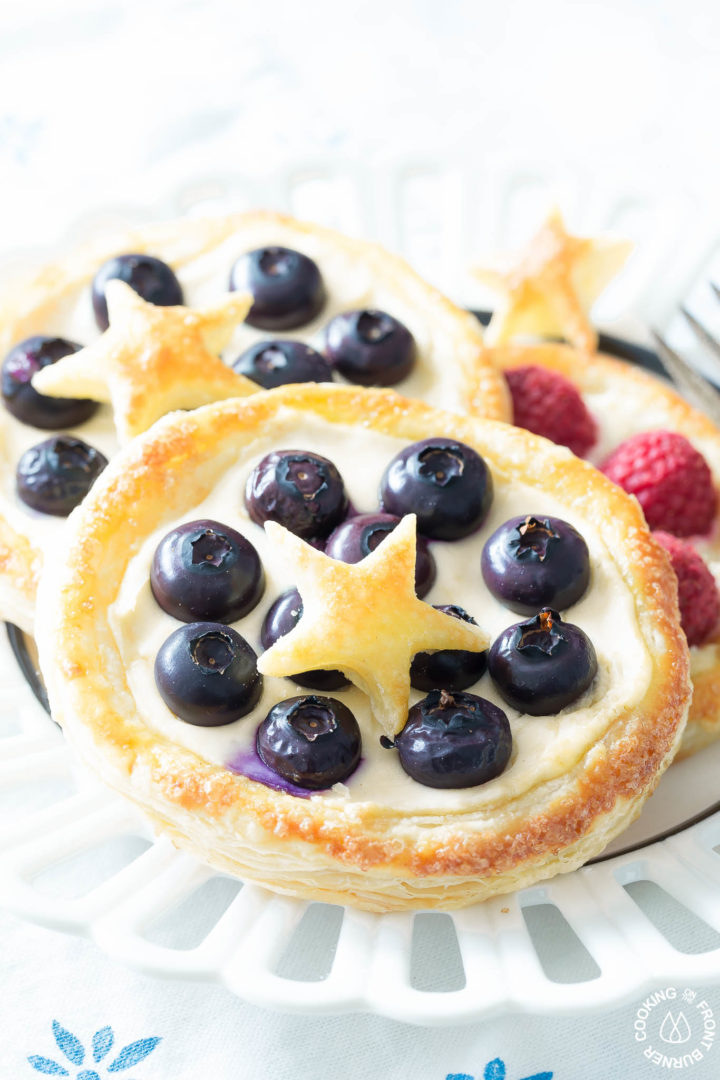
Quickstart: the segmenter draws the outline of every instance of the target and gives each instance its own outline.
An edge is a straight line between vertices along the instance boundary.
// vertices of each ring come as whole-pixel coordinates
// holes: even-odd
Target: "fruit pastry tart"
[[[309,381],[398,386],[404,393],[451,408],[500,419],[509,417],[509,399],[502,379],[482,355],[482,337],[473,319],[420,279],[405,263],[376,246],[275,214],[255,212],[210,220],[189,220],[144,228],[85,249],[9,292],[0,306],[0,355],[2,362],[0,525],[0,617],[32,630],[35,592],[44,552],[55,544],[65,517],[81,501],[116,449],[169,411],[240,396],[285,383]]]
[[[622,361],[597,353],[597,336],[587,317],[587,293],[583,302],[567,274],[582,250],[588,259],[599,242],[570,237],[554,214],[531,242],[515,271],[501,276],[480,274],[503,289],[504,300],[490,327],[488,339],[499,343],[487,351],[493,360],[505,373],[513,401],[514,423],[563,445],[590,461],[639,501],[650,529],[668,553],[678,581],[682,623],[690,647],[694,696],[679,757],[687,756],[720,736],[720,531],[717,490],[720,485],[720,432],[707,417],[692,407],[663,380]],[[548,328],[574,344],[548,343],[512,344],[516,327],[541,337]],[[527,298],[542,296],[553,311],[573,314],[552,324],[535,319]]]
[[[40,583],[36,637],[52,710],[81,756],[108,784],[138,804],[176,843],[219,868],[283,893],[381,911],[458,907],[573,869],[595,855],[636,816],[679,745],[690,699],[689,659],[666,554],[647,529],[637,501],[568,450],[513,426],[444,412],[386,389],[298,384],[167,416],[115,456],[73,515]]]

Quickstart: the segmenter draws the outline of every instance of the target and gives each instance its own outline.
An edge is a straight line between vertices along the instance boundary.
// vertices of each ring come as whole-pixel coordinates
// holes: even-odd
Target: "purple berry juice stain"
[[[285,780],[267,766],[259,756],[254,747],[236,753],[225,765],[226,769],[274,789],[297,797],[306,798],[320,794],[331,789],[325,789],[321,791],[306,789]],[[358,771],[362,766],[364,760],[362,756],[352,775],[357,775]]]
[[[284,792],[291,795],[303,798],[308,798],[317,792],[295,785],[281,777],[267,766],[262,760],[255,749],[251,748],[237,753],[230,761],[226,762],[226,768],[233,772],[263,784],[275,790]]]

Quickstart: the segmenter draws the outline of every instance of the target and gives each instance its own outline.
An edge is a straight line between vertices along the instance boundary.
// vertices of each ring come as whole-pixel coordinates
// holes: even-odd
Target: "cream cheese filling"
[[[371,307],[387,311],[407,325],[417,344],[417,361],[411,374],[394,388],[399,392],[451,410],[463,411],[462,374],[446,332],[437,331],[433,319],[402,285],[396,288],[374,276],[371,265],[347,252],[335,249],[322,235],[298,234],[294,229],[261,220],[174,267],[181,284],[186,306],[199,307],[211,303],[228,290],[231,267],[243,253],[265,245],[278,244],[302,250],[318,263],[328,297],[322,311],[311,323],[290,331],[260,331],[246,324],[238,327],[223,357],[229,364],[256,341],[283,338],[304,341],[322,350],[324,325],[337,314],[356,308]],[[0,512],[19,534],[26,535],[35,546],[45,551],[55,542],[64,520],[36,512],[21,502],[15,491],[15,469],[23,451],[55,434],[20,423],[4,407],[0,407],[0,433],[4,466],[0,480]],[[66,337],[85,346],[99,335],[92,308],[90,279],[55,304],[45,306],[32,333]],[[80,427],[61,432],[82,438],[109,456],[118,450],[110,407],[104,405],[95,417]],[[161,246],[151,253],[165,257]]]
[[[564,617],[589,633],[598,654],[599,673],[589,692],[558,715],[546,717],[523,716],[503,703],[487,674],[469,690],[498,704],[506,711],[512,726],[514,748],[510,764],[500,777],[473,789],[438,790],[421,785],[404,774],[395,751],[380,747],[380,730],[371,717],[365,695],[355,688],[334,692],[356,714],[363,736],[363,762],[346,783],[313,798],[338,800],[350,807],[355,803],[369,803],[427,815],[461,811],[471,806],[492,812],[493,807],[567,771],[600,739],[621,709],[631,708],[645,695],[651,676],[651,662],[637,620],[633,598],[601,536],[582,516],[536,487],[496,476],[494,500],[488,519],[477,533],[458,542],[433,542],[430,546],[437,564],[437,580],[425,601],[436,604],[458,603],[494,638],[509,625],[523,619],[496,601],[485,587],[479,567],[483,543],[496,528],[512,516],[529,513],[559,516],[573,524],[585,538],[591,555],[591,583],[585,595]],[[183,522],[207,517],[236,528],[256,546],[266,573],[266,591],[251,614],[232,624],[259,653],[261,621],[278,595],[295,584],[270,555],[264,530],[250,520],[242,501],[246,480],[255,464],[272,448],[308,449],[332,459],[343,477],[351,503],[360,513],[378,510],[377,488],[385,467],[406,441],[362,428],[334,424],[317,417],[299,419],[287,411],[253,445],[251,455],[229,468],[210,496],[148,537],[129,564],[107,617],[128,673],[128,682],[142,718],[149,727],[215,763],[227,765],[253,748],[257,726],[277,700],[309,692],[288,679],[266,678],[261,702],[250,714],[222,728],[199,728],[181,721],[166,707],[155,686],[154,659],[164,640],[181,625],[156,604],[149,583],[151,561],[158,542],[172,528]],[[412,702],[424,696],[413,690]]]
[[[635,395],[629,393],[619,384],[596,390],[581,389],[582,397],[597,425],[598,439],[588,455],[588,459],[597,466],[601,465],[611,452],[629,438],[642,432],[668,429],[668,416],[661,402],[653,404],[644,399],[639,403]]]

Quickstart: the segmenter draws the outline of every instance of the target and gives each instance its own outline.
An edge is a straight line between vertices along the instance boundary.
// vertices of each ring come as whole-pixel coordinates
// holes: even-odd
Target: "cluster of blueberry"
[[[29,507],[44,514],[65,517],[82,501],[97,477],[107,464],[104,454],[84,440],[71,435],[54,435],[27,449],[21,456],[16,466],[16,487],[19,498]],[[41,394],[32,387],[31,380],[35,373],[65,356],[80,350],[81,346],[64,338],[35,335],[14,346],[4,359],[2,367],[2,395],[6,410],[22,422],[42,430],[60,430],[78,426],[89,420],[98,409],[98,403],[85,399],[58,398]]]
[[[336,315],[324,331],[324,355],[303,342],[284,339],[258,341],[239,356],[232,365],[234,370],[267,389],[290,383],[332,381],[335,370],[352,383],[368,386],[393,386],[410,374],[416,359],[415,341],[406,327],[390,315],[378,310],[358,310]],[[321,311],[327,294],[317,264],[306,255],[276,245],[247,252],[236,261],[230,275],[230,289],[250,292],[254,301],[245,322],[258,329],[284,331],[306,325]],[[25,450],[16,467],[17,496],[28,506],[45,514],[65,517],[82,500],[108,461],[101,452],[78,437],[57,434]],[[9,412],[24,423],[45,430],[64,430],[84,424],[98,409],[96,401],[50,397],[35,390],[30,382],[35,372],[80,349],[80,345],[59,337],[36,335],[17,344],[5,358],[2,368],[2,397]],[[92,300],[96,323],[101,331],[109,327],[105,289],[111,279],[126,281],[145,301],[163,306],[183,304],[183,290],[172,268],[155,256],[129,254],[113,257],[100,267],[92,283]]]
[[[324,331],[323,354],[303,343],[286,339],[259,342],[249,348],[233,364],[234,370],[268,389],[289,383],[332,381],[335,370],[352,383],[367,386],[393,386],[410,374],[416,359],[415,342],[409,330],[391,315],[379,310],[356,310],[339,314],[330,321]],[[317,264],[307,256],[291,249],[275,246],[255,250],[243,255],[232,268],[230,289],[250,292],[254,301],[245,321],[258,329],[286,331],[306,325],[320,313],[326,298],[325,287]]]
[[[465,692],[488,668],[504,699],[524,712],[555,713],[588,688],[597,668],[592,646],[581,630],[563,622],[557,613],[574,603],[588,586],[588,555],[583,540],[566,522],[530,518],[508,522],[486,543],[481,568],[488,588],[511,609],[535,617],[505,630],[487,654],[458,650],[418,654],[411,665],[411,684],[429,695],[411,709],[407,724],[394,742],[405,770],[424,784],[455,787],[480,783],[500,773],[510,757],[511,737],[506,715],[492,704]],[[357,562],[374,549],[405,514],[416,513],[418,521],[416,592],[423,598],[433,585],[437,571],[428,540],[455,541],[479,528],[492,501],[492,478],[483,459],[468,447],[448,440],[427,439],[403,450],[388,466],[380,486],[381,513],[350,516],[343,481],[331,461],[306,452],[278,451],[268,454],[252,473],[245,496],[248,514],[258,525],[273,519],[345,562]],[[220,522],[191,522],[168,534],[157,550],[151,576],[154,595],[163,608],[188,624],[171,635],[156,657],[157,688],[173,711],[187,722],[204,725],[228,724],[249,712],[259,701],[263,686],[252,647],[230,625],[256,607],[265,589],[260,557],[246,538]],[[233,368],[266,388],[292,382],[331,380],[335,371],[355,384],[390,386],[408,376],[416,360],[415,341],[405,326],[386,312],[360,309],[335,316],[324,329],[323,353],[286,338],[255,343],[235,361]],[[338,699],[309,695],[276,704],[258,731],[258,752],[269,767],[298,785],[319,790],[347,777],[357,765],[361,749],[359,727],[349,710]],[[306,255],[277,245],[247,252],[232,266],[230,288],[250,292],[253,300],[246,322],[257,329],[285,332],[309,323],[321,312],[327,293],[317,264]],[[75,436],[55,435],[24,452],[16,470],[18,496],[41,513],[65,516],[82,500],[108,461],[98,450]],[[31,387],[33,373],[81,347],[70,340],[36,335],[15,346],[2,363],[2,394],[8,411],[22,422],[44,430],[76,427],[90,419],[98,407],[93,401],[47,397]],[[104,263],[92,284],[92,303],[99,330],[108,328],[106,284],[117,277],[130,285],[147,301],[162,305],[183,304],[182,288],[170,266],[151,255],[120,255]],[[302,615],[302,601],[294,589],[275,599],[265,618],[260,639],[266,649],[295,626]],[[348,685],[340,671],[312,671],[293,676],[298,684],[327,693]],[[446,604],[439,609],[453,617],[475,622],[461,607]]]
[[[483,547],[481,569],[488,590],[508,608],[533,617],[505,629],[487,653],[453,649],[415,655],[410,672],[411,685],[428,695],[410,709],[406,726],[387,747],[396,747],[403,769],[418,782],[434,787],[458,788],[478,785],[498,775],[507,765],[513,743],[506,713],[489,701],[466,692],[487,669],[504,700],[522,712],[540,716],[559,712],[588,688],[598,669],[593,645],[581,629],[562,620],[558,612],[577,602],[589,586],[589,553],[584,540],[572,526],[559,519],[528,516],[510,519],[495,531]],[[486,518],[493,496],[492,476],[484,459],[466,444],[447,438],[428,438],[404,448],[387,466],[379,486],[380,513],[352,514],[340,472],[328,459],[306,451],[281,450],[268,453],[254,468],[246,485],[245,506],[253,522],[276,521],[337,559],[355,564],[373,551],[407,513],[417,515],[416,591],[426,596],[435,578],[435,563],[428,541],[455,541],[474,533]],[[193,725],[214,726],[233,722],[252,710],[261,696],[262,682],[251,645],[227,624],[243,617],[260,602],[265,584],[260,558],[248,539],[216,520],[185,523],[167,534],[157,547],[151,567],[151,589],[161,608],[187,624],[173,632],[157,653],[154,676],[161,696],[176,715]],[[280,701],[257,728],[257,750],[264,763],[283,779],[302,788],[319,791],[347,778],[357,766],[361,751],[360,729],[351,711],[337,698],[311,694]],[[304,614],[301,598],[293,588],[274,600],[262,623],[261,642],[265,650],[296,626]],[[348,685],[341,671],[323,670],[293,674],[294,683],[326,693]],[[459,606],[439,606],[447,615],[473,623],[473,618]]]
[[[106,456],[84,440],[71,435],[55,435],[29,448],[23,453],[16,467],[16,485],[19,498],[34,510],[50,515],[65,517],[82,501],[97,477],[107,464]],[[2,397],[7,411],[23,423],[42,430],[60,431],[80,426],[92,418],[98,408],[97,402],[86,399],[50,397],[35,390],[30,380],[38,371],[81,349],[81,345],[61,337],[34,335],[13,346],[3,361],[1,375]],[[144,255],[120,255],[105,262],[96,273],[92,286],[92,302],[97,326],[102,331],[109,327],[105,290],[108,280],[115,279],[126,281],[147,301],[162,305],[181,304],[183,299],[181,287],[172,269],[159,259]]]

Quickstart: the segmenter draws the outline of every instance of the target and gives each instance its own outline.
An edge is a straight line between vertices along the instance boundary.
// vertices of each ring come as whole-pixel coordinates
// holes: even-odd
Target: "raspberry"
[[[514,424],[568,448],[581,457],[587,454],[596,441],[597,427],[578,391],[568,379],[557,373],[536,365],[529,365],[505,371],[513,403]]]
[[[665,431],[652,431],[633,436],[621,444],[604,462],[601,469],[608,477],[638,499],[651,529],[659,529],[681,537],[706,534],[710,531],[716,511],[717,498],[710,470],[704,458],[683,435]]]
[[[673,569],[678,579],[679,603],[682,627],[685,632],[689,645],[701,645],[710,635],[715,628],[720,617],[720,593],[713,575],[699,554],[690,542],[681,540],[666,532],[659,531],[654,533],[656,540],[663,546],[670,556]]]

